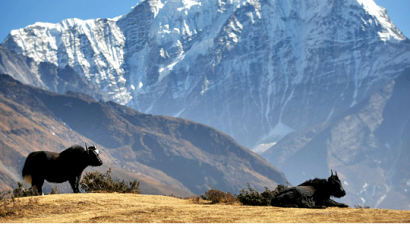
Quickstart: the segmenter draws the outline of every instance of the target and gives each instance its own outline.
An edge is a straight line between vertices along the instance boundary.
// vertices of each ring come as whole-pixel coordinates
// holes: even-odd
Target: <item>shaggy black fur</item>
[[[316,178],[311,180],[306,181],[299,185],[295,187],[288,188],[283,191],[274,197],[271,201],[271,205],[275,206],[286,207],[311,208],[324,208],[333,206],[340,207],[348,207],[348,205],[331,200],[330,197],[333,196],[338,198],[342,197],[346,194],[338,177],[336,172],[333,176],[333,172],[332,170],[331,175],[328,179],[320,179]]]
[[[102,161],[99,156],[99,153],[95,146],[86,147],[86,149],[80,146],[76,145],[67,149],[60,153],[45,151],[39,151],[30,153],[25,162],[22,172],[22,176],[26,182],[32,185],[34,193],[42,194],[42,187],[45,179],[46,180],[53,183],[61,183],[68,180],[75,194],[79,192],[79,183],[83,170],[88,166],[102,166]]]

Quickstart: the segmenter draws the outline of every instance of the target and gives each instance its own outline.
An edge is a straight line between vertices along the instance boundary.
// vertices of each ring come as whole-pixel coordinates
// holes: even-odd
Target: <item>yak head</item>
[[[85,144],[88,161],[88,164],[91,166],[101,166],[103,163],[99,155],[99,151],[94,145],[92,146],[87,147],[87,144]]]
[[[331,175],[328,179],[328,185],[330,189],[331,195],[338,198],[345,196],[346,194],[344,190],[341,182],[338,176],[336,171],[334,175],[332,169],[331,171]]]

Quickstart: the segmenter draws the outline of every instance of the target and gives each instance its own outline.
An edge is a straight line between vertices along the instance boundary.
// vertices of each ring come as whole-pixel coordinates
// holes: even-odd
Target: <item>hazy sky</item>
[[[135,5],[140,0],[0,0],[0,41],[4,40],[10,30],[21,28],[39,21],[56,23],[66,18],[72,18],[74,17],[82,19],[101,18],[112,18],[129,12],[130,8]],[[410,0],[374,0],[377,4],[387,9],[389,15],[393,23],[410,39]]]

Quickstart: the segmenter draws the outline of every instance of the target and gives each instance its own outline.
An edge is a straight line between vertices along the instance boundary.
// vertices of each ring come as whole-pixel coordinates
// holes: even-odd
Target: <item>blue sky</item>
[[[139,0],[0,0],[0,41],[4,40],[10,30],[21,28],[39,21],[56,23],[66,18],[72,18],[74,17],[82,19],[101,18],[109,18],[118,16],[127,13],[132,6],[136,5]],[[393,23],[410,39],[410,0],[374,0],[377,4],[387,9],[387,11]]]

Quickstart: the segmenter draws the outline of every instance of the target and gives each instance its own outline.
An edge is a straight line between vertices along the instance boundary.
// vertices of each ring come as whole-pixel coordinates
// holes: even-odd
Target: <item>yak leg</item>
[[[34,178],[33,179],[32,184],[32,188],[34,195],[42,195],[42,188],[44,181],[44,179]]]
[[[81,175],[80,175],[76,177],[75,180],[76,189],[77,193],[80,193],[79,186]]]
[[[34,195],[39,195],[38,189],[36,185],[33,184],[31,187],[33,194]]]
[[[323,203],[325,204],[325,205],[329,207],[349,207],[348,205],[331,200],[333,199],[329,199]]]
[[[75,177],[71,178],[70,177],[69,182],[70,184],[74,193],[77,193],[81,192],[79,190],[79,185],[80,177],[78,176]]]

